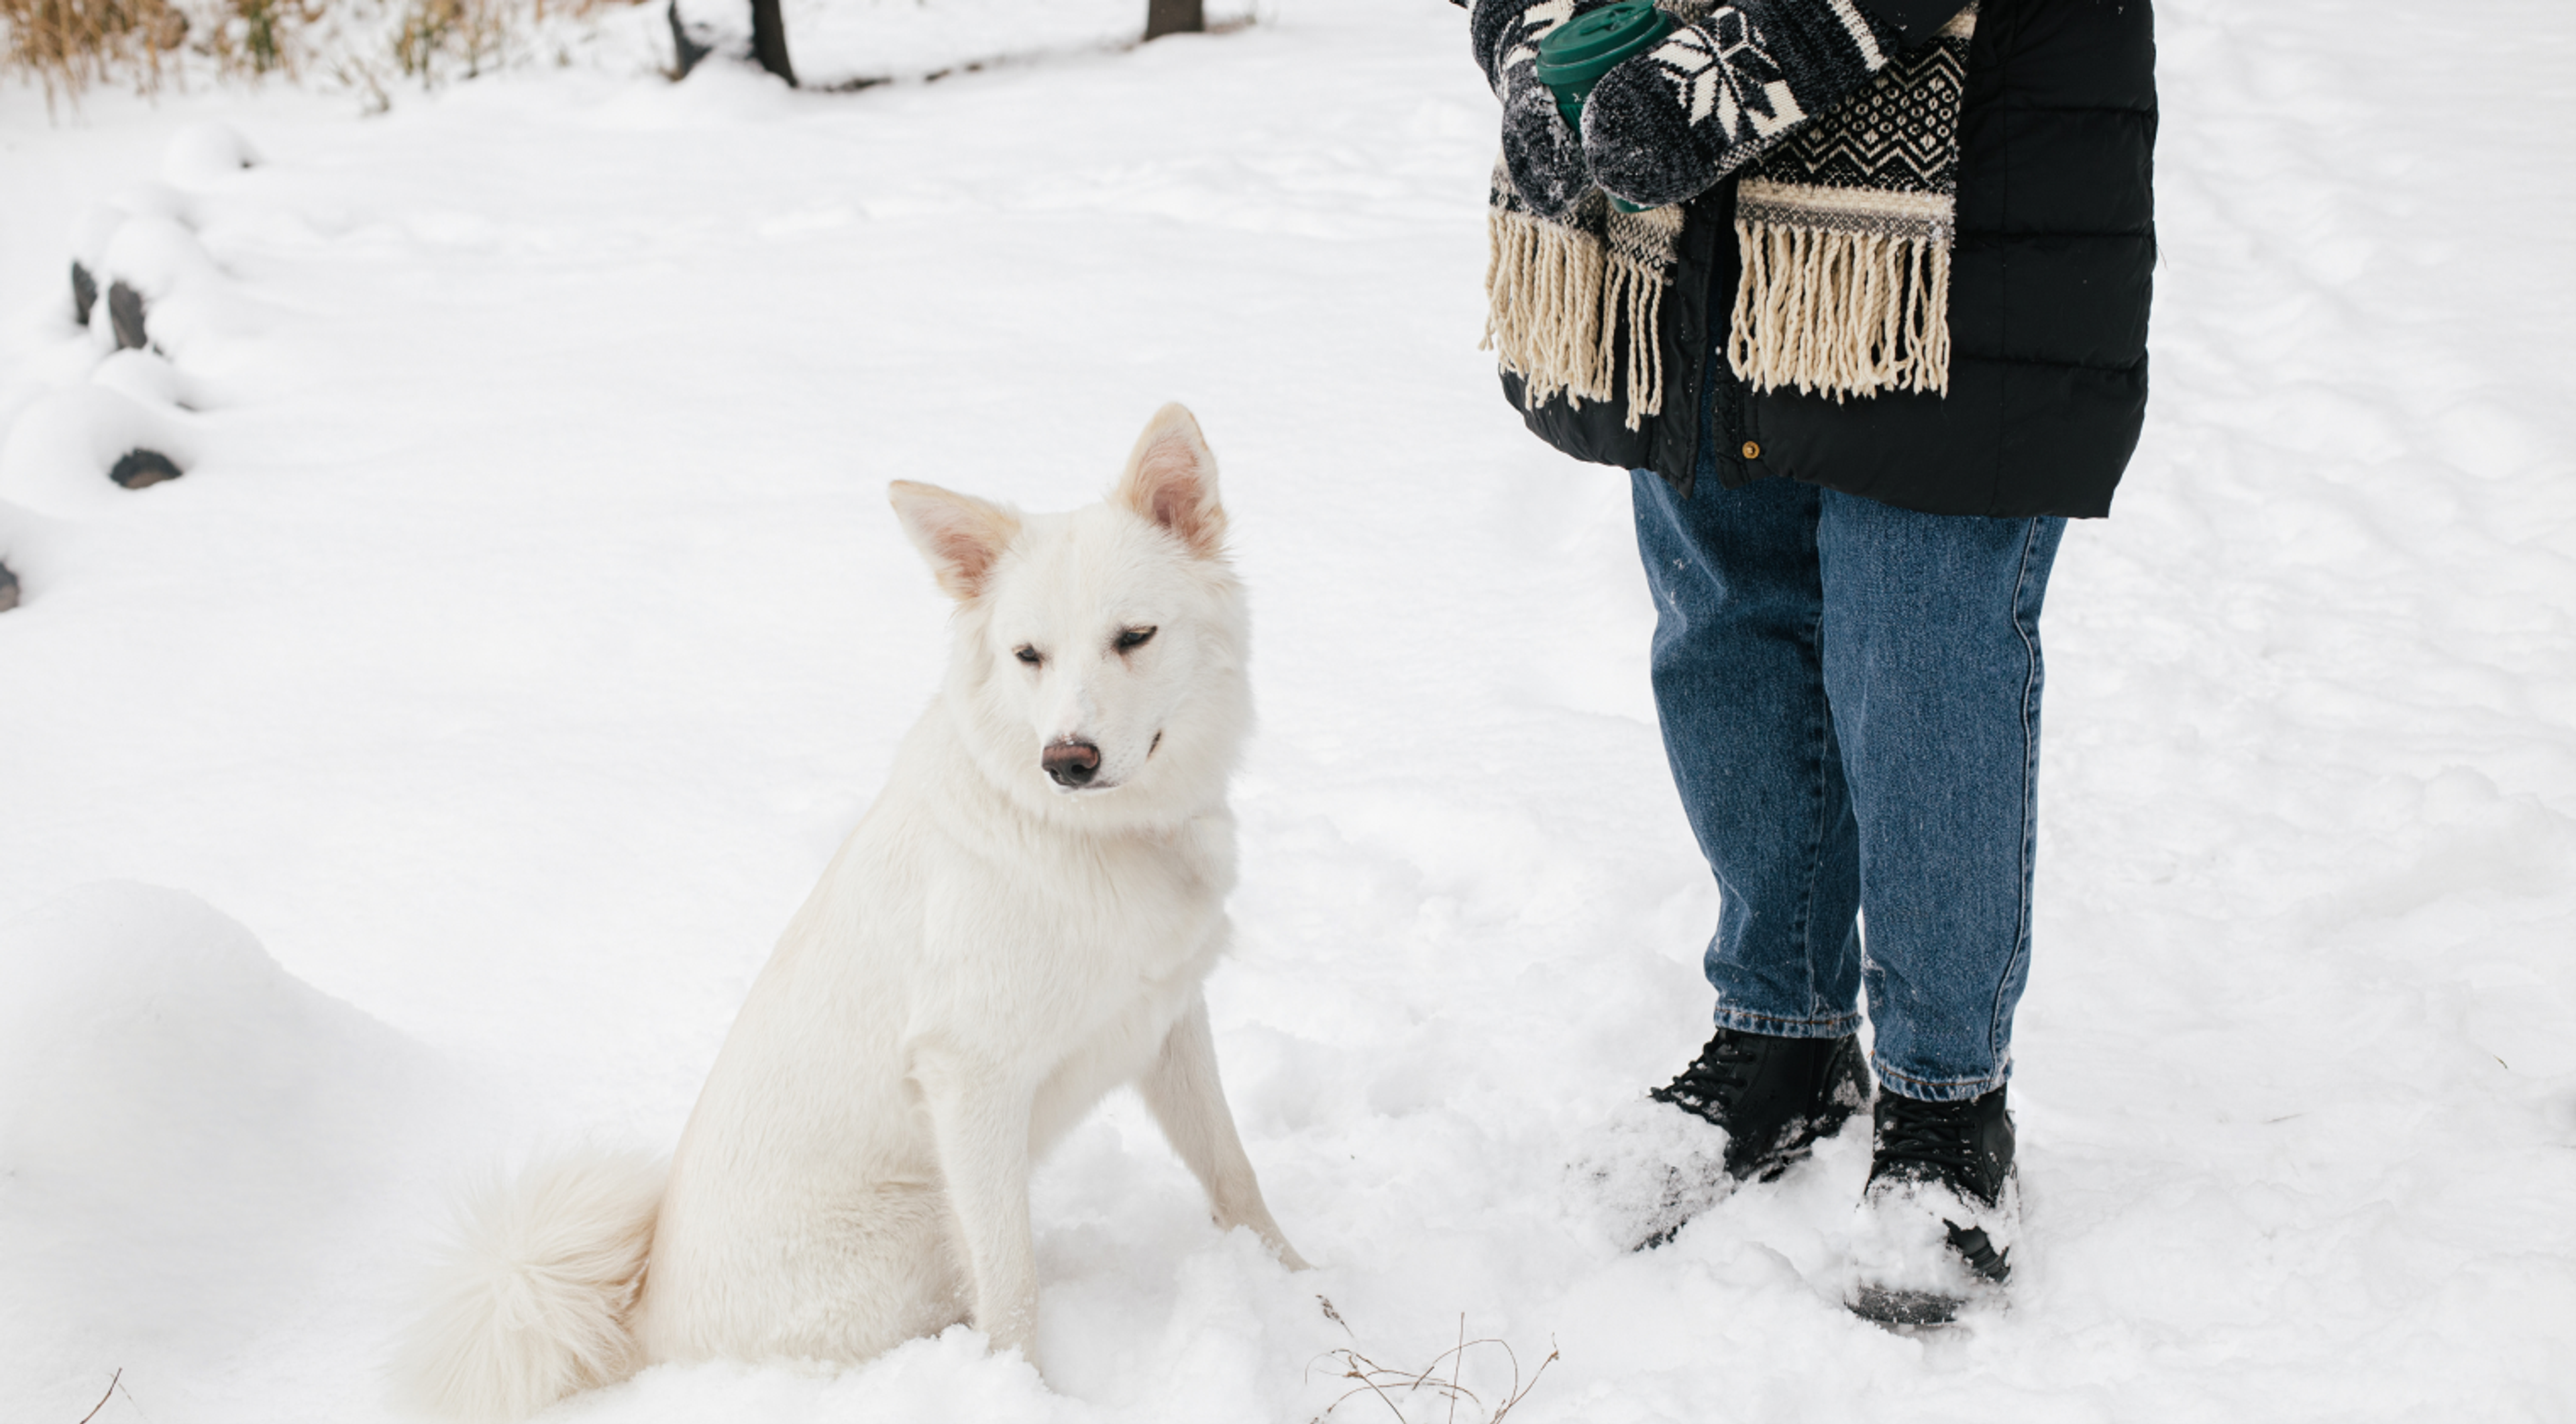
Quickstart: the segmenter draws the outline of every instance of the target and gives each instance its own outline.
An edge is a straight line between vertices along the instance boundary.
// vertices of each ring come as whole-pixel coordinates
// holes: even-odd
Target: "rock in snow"
[[[110,468],[109,477],[115,484],[128,489],[139,489],[178,478],[184,473],[169,457],[155,450],[136,448],[123,453]]]
[[[148,346],[149,340],[146,328],[146,305],[140,293],[120,279],[112,283],[108,292],[107,306],[115,344],[118,349],[141,349]]]

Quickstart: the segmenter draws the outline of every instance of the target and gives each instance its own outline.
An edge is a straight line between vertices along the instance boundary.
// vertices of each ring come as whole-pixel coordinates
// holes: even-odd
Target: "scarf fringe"
[[[1665,284],[1661,270],[1617,251],[1591,232],[1542,220],[1525,211],[1489,208],[1488,318],[1480,349],[1495,350],[1503,367],[1523,379],[1525,408],[1534,409],[1561,394],[1578,410],[1585,400],[1613,400],[1620,366],[1617,338],[1623,321],[1627,332],[1625,428],[1635,430],[1664,407],[1664,380],[1659,337],[1660,306]]]
[[[1945,233],[1903,235],[1824,230],[1739,220],[1736,225],[1743,261],[1728,344],[1728,362],[1738,377],[1760,393],[1792,385],[1802,394],[1827,391],[1839,402],[1849,395],[1873,396],[1881,391],[1948,393],[1950,353],[1948,314],[1949,246]]]

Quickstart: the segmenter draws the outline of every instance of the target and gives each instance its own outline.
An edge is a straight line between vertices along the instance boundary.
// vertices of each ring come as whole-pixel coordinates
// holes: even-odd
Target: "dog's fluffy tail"
[[[642,1281],[666,1174],[663,1163],[641,1155],[587,1150],[555,1154],[531,1164],[515,1183],[491,1182],[465,1202],[456,1238],[430,1280],[427,1299],[394,1364],[398,1384],[422,1409],[474,1424],[508,1424],[538,1412],[570,1393],[623,1379],[641,1364],[628,1319]]]

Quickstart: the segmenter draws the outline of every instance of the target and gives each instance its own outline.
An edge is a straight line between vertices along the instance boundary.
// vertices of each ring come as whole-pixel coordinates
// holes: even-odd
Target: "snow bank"
[[[358,1239],[381,1232],[384,1201],[417,1197],[398,1183],[421,1165],[417,1134],[436,1123],[435,1072],[423,1052],[377,1022],[286,975],[243,927],[186,894],[130,883],[84,887],[0,926],[0,1356],[14,1363],[10,1419],[29,1418],[38,1398],[71,1419],[117,1367],[140,1397],[173,1404],[189,1399],[188,1374],[217,1368],[262,1336],[307,1325],[318,1303],[344,1298]]]

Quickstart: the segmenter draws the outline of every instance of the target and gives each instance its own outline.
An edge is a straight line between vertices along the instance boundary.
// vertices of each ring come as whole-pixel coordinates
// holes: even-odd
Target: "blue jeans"
[[[1651,672],[1669,760],[1691,823],[1723,894],[1719,925],[1704,960],[1720,1026],[1779,1036],[1838,1037],[1856,1031],[1864,988],[1874,1032],[1873,1064],[1883,1087],[1919,1100],[1962,1101],[1999,1087],[2010,1074],[2011,1020],[2027,976],[2042,675],[2038,618],[2064,521],[1927,515],[1775,477],[1728,491],[1706,477],[1686,500],[1650,471],[1632,473],[1640,550],[1659,609]]]

